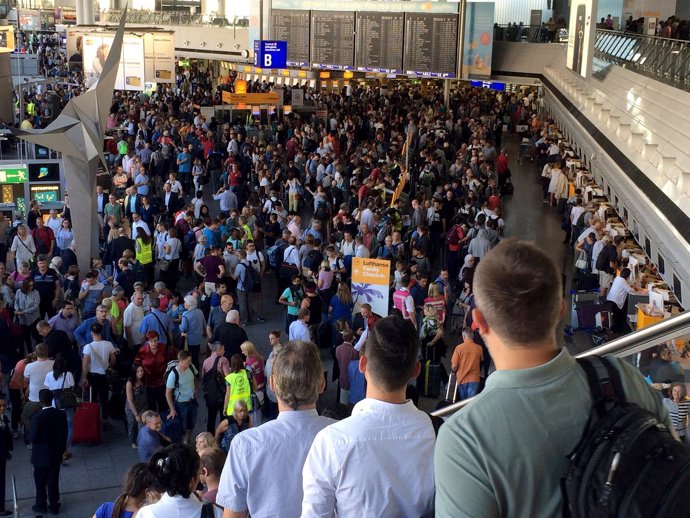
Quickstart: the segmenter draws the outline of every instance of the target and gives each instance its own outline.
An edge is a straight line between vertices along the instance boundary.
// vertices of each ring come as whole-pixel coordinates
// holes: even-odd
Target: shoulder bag
[[[63,375],[63,380],[61,388],[53,391],[56,407],[61,410],[75,408],[78,406],[77,394],[73,387],[64,388],[67,371]]]

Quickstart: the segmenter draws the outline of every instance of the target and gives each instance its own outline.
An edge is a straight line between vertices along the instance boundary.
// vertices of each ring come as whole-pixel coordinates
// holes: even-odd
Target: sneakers
[[[137,450],[138,450],[138,446],[134,443],[131,443],[131,445],[132,449]]]
[[[257,321],[260,323],[265,323],[266,321],[262,316],[258,316],[260,317],[257,317]]]

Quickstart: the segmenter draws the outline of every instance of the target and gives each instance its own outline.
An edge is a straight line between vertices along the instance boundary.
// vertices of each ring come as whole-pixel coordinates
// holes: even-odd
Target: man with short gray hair
[[[224,346],[224,356],[229,359],[235,354],[242,354],[240,346],[243,342],[249,339],[244,329],[239,326],[240,316],[238,310],[229,310],[226,316],[226,321],[218,326],[214,331],[210,339],[211,342],[221,342]]]
[[[300,516],[302,504],[302,468],[315,435],[325,427],[336,422],[331,419],[319,416],[316,410],[316,402],[325,385],[319,349],[312,342],[290,341],[275,356],[269,383],[278,400],[279,414],[277,419],[236,435],[231,444],[227,460],[221,476],[216,502],[225,508],[224,518],[246,517],[250,514],[255,517]],[[270,463],[264,454],[270,443]]]

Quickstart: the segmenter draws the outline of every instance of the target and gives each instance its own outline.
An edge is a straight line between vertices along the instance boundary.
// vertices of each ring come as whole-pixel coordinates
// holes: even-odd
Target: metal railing
[[[680,40],[606,30],[597,30],[595,42],[595,56],[603,61],[624,67],[675,87],[690,91],[690,41]]]
[[[128,10],[127,15],[127,23],[145,24],[152,26],[167,26],[171,25],[184,26],[201,26],[230,27],[245,28],[249,26],[249,19],[237,17],[231,20],[222,16],[198,14],[191,14],[185,11],[160,11]],[[111,10],[100,13],[100,18],[102,22],[113,24],[118,24],[122,16],[123,12],[118,10]]]
[[[686,312],[661,321],[651,326],[619,338],[576,355],[576,358],[594,355],[612,354],[618,357],[623,357],[640,352],[654,346],[676,338],[684,334],[690,333],[690,312]],[[435,416],[446,416],[462,408],[475,398],[471,398],[453,404],[431,413]]]
[[[494,41],[519,42],[542,43],[561,43],[567,41],[567,29],[550,29],[544,25],[518,25],[514,24],[502,25],[495,24],[494,29]]]

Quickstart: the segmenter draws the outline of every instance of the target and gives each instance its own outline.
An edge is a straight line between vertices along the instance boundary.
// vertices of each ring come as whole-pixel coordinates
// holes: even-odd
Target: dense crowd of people
[[[506,397],[499,370],[557,362],[564,371],[578,366],[555,341],[561,278],[546,255],[530,245],[504,239],[503,204],[512,191],[510,159],[501,145],[504,130],[527,124],[538,140],[541,129],[536,92],[502,93],[484,89],[458,88],[444,105],[441,92],[400,84],[385,91],[359,84],[337,95],[305,88],[305,95],[327,111],[326,119],[295,115],[250,127],[236,120],[207,120],[195,101],[210,94],[183,81],[176,88],[150,94],[115,92],[108,120],[107,158],[110,170],[99,176],[96,199],[102,253],[87,265],[77,264],[69,201],[44,219],[35,200],[24,220],[16,225],[0,217],[0,235],[8,236],[0,258],[0,337],[0,366],[9,383],[11,418],[4,428],[31,448],[37,490],[35,512],[60,512],[59,467],[71,457],[71,444],[100,441],[101,426],[110,430],[114,419],[126,420],[128,440],[141,461],[129,470],[124,494],[96,510],[96,517],[222,516],[361,516],[475,516],[490,509],[515,509],[511,516],[528,516],[535,508],[552,510],[558,477],[536,499],[520,501],[511,489],[526,476],[527,464],[501,478],[504,461],[461,469],[473,440],[497,455],[520,447],[489,405],[476,405],[480,427],[468,431],[462,418],[443,425],[435,448],[439,422],[415,407],[420,396],[440,398],[445,385],[458,385],[453,399],[488,393],[484,399]],[[375,314],[368,303],[355,307],[351,290],[352,262],[355,257],[390,260],[390,298],[386,314]],[[285,306],[284,315],[269,334],[270,354],[265,359],[247,336],[247,326],[266,321],[268,304]],[[331,379],[339,384],[338,405],[325,405],[319,396],[326,384],[320,349],[330,349],[334,360]],[[533,418],[523,405],[534,396],[506,396],[511,422]],[[663,421],[667,416],[641,382],[629,390]],[[88,391],[98,406],[90,429],[76,399]],[[568,446],[587,417],[576,415],[558,440]],[[457,333],[463,341],[452,350],[449,373],[443,366],[449,340]],[[483,429],[502,431],[501,447],[480,437]],[[568,450],[553,449],[553,470],[561,468]],[[203,421],[205,431],[194,438],[193,431]],[[395,198],[395,189],[404,179],[406,188]],[[463,484],[462,499],[452,487]],[[516,352],[529,350],[529,362]],[[415,477],[404,475],[415,465]]]

